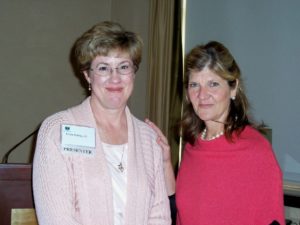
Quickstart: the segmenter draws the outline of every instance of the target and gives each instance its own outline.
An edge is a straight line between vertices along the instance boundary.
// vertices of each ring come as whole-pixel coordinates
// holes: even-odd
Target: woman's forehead
[[[191,70],[190,72],[190,77],[189,75],[190,80],[192,78],[202,77],[205,77],[210,78],[208,77],[214,78],[223,79],[220,75],[210,69],[206,67],[204,69],[200,70]]]
[[[94,60],[92,61],[95,63],[106,63],[110,64],[111,63],[116,64],[114,63],[129,62],[127,61],[131,62],[132,61],[128,54],[124,54],[112,53],[105,56],[102,55],[96,56]]]

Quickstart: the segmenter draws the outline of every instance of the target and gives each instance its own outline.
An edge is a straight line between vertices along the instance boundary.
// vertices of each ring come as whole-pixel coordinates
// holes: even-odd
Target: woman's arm
[[[60,126],[53,120],[48,120],[43,123],[39,131],[33,164],[33,189],[35,206],[37,214],[38,221],[40,225],[60,225],[64,224],[73,225],[80,225],[80,223],[75,220],[72,193],[72,189],[70,181],[70,174],[68,173],[68,169],[64,160],[60,152],[60,146],[58,142],[59,138]]]

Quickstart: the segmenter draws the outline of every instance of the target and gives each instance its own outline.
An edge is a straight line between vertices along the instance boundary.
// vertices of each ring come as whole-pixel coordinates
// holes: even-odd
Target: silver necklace
[[[201,138],[203,140],[210,141],[215,139],[218,138],[224,134],[224,132],[222,131],[214,135],[210,138],[206,138],[207,133],[207,129],[206,128],[202,131]]]
[[[118,168],[121,173],[123,173],[124,169],[123,163],[123,159],[125,147],[125,146],[124,144],[121,158],[119,165],[118,163]]]

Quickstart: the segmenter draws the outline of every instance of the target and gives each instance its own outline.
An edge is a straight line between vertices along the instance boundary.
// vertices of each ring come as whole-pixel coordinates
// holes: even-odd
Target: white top
[[[115,145],[104,143],[102,143],[109,170],[111,174],[112,183],[113,189],[113,195],[114,217],[114,225],[123,225],[124,223],[126,199],[127,187],[127,154],[128,144],[119,145]]]

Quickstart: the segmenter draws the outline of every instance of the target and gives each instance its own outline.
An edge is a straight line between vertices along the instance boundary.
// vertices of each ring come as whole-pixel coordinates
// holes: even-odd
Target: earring
[[[236,98],[237,97],[233,96],[230,98],[234,101]]]
[[[88,90],[91,91],[91,84],[89,82]]]

